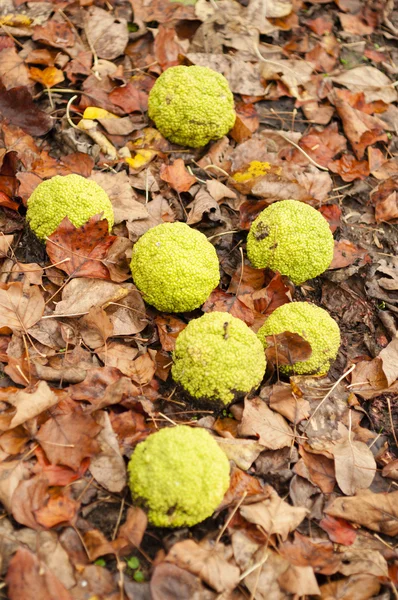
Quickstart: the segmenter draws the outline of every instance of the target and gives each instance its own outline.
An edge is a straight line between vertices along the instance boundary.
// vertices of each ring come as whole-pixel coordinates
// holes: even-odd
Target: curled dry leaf
[[[128,32],[126,20],[120,16],[115,16],[111,13],[103,9],[92,5],[84,15],[86,35],[95,50],[98,57],[108,60],[112,60],[123,54],[128,42]]]
[[[138,202],[136,194],[132,187],[128,175],[124,170],[118,173],[94,172],[90,178],[100,185],[107,193],[111,201],[114,210],[115,224],[125,221],[133,221],[148,218],[148,211],[145,205]],[[120,119],[112,119],[118,121]]]
[[[173,564],[165,562],[156,565],[150,583],[151,596],[153,600],[174,600],[188,598],[191,600],[214,600],[214,593],[204,587],[199,578]]]
[[[312,348],[308,341],[307,341],[297,333],[285,332],[283,333],[266,337],[267,346],[265,351],[267,360],[277,366],[282,365],[294,365],[296,362],[308,360],[312,354]]]
[[[24,390],[19,390],[15,393],[9,395],[7,400],[11,405],[15,407],[16,411],[5,430],[14,428],[24,423],[28,420],[36,417],[53,406],[58,403],[59,399],[50,388],[46,382],[40,381],[35,387],[28,392]]]
[[[192,225],[200,222],[205,218],[209,219],[212,222],[222,222],[224,221],[219,204],[214,199],[205,189],[200,189],[196,195],[194,200],[186,208],[190,210],[187,222],[188,225]]]
[[[226,454],[229,459],[230,460],[234,461],[237,466],[244,471],[248,470],[263,450],[263,446],[256,441],[250,440],[223,438],[217,438],[216,440],[219,445]]]
[[[358,574],[338,580],[330,582],[321,586],[320,591],[322,600],[334,600],[343,599],[368,600],[371,598],[376,597],[380,590],[381,584],[377,577],[369,574]]]
[[[176,340],[180,332],[186,327],[186,323],[180,319],[176,317],[169,315],[157,315],[155,319],[156,324],[158,329],[159,337],[160,342],[163,350],[168,351],[173,351],[175,347]]]
[[[287,446],[291,446],[293,438],[293,431],[281,415],[269,409],[266,403],[259,398],[254,398],[245,400],[245,405],[241,423],[239,427],[239,432],[241,436],[253,436],[257,437],[260,444],[267,448],[275,450]]]
[[[289,385],[277,384],[270,389],[269,402],[270,408],[285,417],[291,422],[296,424],[303,420],[308,418],[310,413],[310,405],[308,401],[295,395]],[[262,390],[259,396],[263,397],[264,390]]]
[[[267,486],[266,490],[269,494],[269,498],[261,502],[244,506],[239,509],[240,513],[246,520],[259,526],[270,535],[275,534],[279,534],[283,540],[286,540],[290,532],[295,530],[304,519],[308,512],[305,508],[291,506],[279,497],[277,493],[271,486]]]
[[[24,332],[35,325],[41,318],[44,311],[45,303],[39,286],[31,286],[27,283],[16,282],[11,284],[0,283],[0,327],[8,327],[14,331],[20,331]]]
[[[282,556],[297,566],[310,566],[318,573],[326,575],[332,575],[338,571],[341,563],[339,556],[334,553],[334,548],[332,543],[319,538],[309,538],[296,531],[294,531],[294,542],[286,541],[282,544],[281,551]]]
[[[240,572],[239,568],[231,563],[232,553],[232,549],[223,545],[222,543],[215,544],[209,541],[204,540],[199,544],[192,540],[185,540],[174,545],[169,552],[166,558],[167,561],[187,570],[191,573],[198,576],[211,587],[220,593],[226,590],[231,590],[235,588],[239,581]]]

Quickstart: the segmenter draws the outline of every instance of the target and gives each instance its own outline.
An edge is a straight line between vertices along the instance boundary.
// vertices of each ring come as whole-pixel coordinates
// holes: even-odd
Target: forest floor
[[[398,599],[398,257],[398,3],[393,0],[129,0],[32,1],[2,0],[0,8],[0,364],[0,598],[15,600],[271,600],[309,597],[336,600]],[[310,301],[327,310],[340,326],[342,345],[327,377],[281,376],[270,352],[264,382],[256,392],[225,411],[199,410],[177,389],[170,375],[175,339],[191,319],[213,310],[232,313],[256,332],[274,309],[291,300]],[[125,467],[137,444],[159,428],[179,423],[208,429],[231,460],[231,486],[214,515],[193,528],[161,529],[148,524],[145,510],[132,504]],[[132,281],[129,265],[133,244],[152,226],[181,220],[204,233],[215,246],[221,266],[221,282],[200,310],[184,314],[164,314],[145,303]],[[173,145],[156,130],[147,113],[149,91],[163,70],[179,64],[208,66],[224,74],[235,96],[237,120],[229,135],[199,150]],[[246,237],[252,222],[266,206],[291,197],[321,210],[335,236],[334,262],[324,274],[297,287],[280,274],[252,268],[246,256]],[[26,201],[42,179],[73,173],[92,178],[107,191],[116,216],[112,236],[96,217],[79,230],[65,220],[44,245],[26,227]],[[286,341],[285,356],[301,352],[299,344]]]

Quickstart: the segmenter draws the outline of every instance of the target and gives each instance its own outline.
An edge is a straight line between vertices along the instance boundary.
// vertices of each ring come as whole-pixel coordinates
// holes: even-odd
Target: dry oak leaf
[[[220,593],[225,591],[234,589],[239,584],[240,571],[238,567],[231,563],[232,553],[231,547],[226,547],[221,543],[215,544],[205,539],[199,544],[192,540],[185,540],[174,545],[169,552],[166,558],[167,561],[187,570],[191,573],[198,576],[211,587]]]
[[[63,523],[73,522],[80,506],[80,503],[67,495],[68,488],[64,488],[64,491],[60,491],[59,487],[48,491],[50,496],[46,505],[34,510],[34,515],[38,524],[46,528],[50,528]]]
[[[182,569],[173,564],[165,562],[160,562],[155,568],[150,583],[150,591],[152,600],[184,600],[189,598],[189,600],[214,600],[215,596],[213,592],[203,586],[201,580],[184,569]],[[175,4],[179,7],[184,5],[177,3],[170,3],[170,7]],[[164,0],[161,0],[164,6]],[[190,5],[189,8],[194,8]]]
[[[327,514],[319,523],[319,526],[327,533],[330,540],[336,543],[348,546],[353,544],[355,542],[357,535],[356,531],[352,525],[346,520],[339,518],[335,518]]]
[[[344,494],[348,496],[355,494],[359,489],[367,489],[371,484],[375,475],[377,466],[372,453],[368,446],[363,442],[347,439],[340,444],[336,445],[333,449],[333,453],[335,460],[335,471],[337,483]]]
[[[24,332],[35,325],[41,318],[44,312],[45,302],[40,289],[38,286],[30,286],[28,283],[16,282],[11,284],[0,283],[0,327],[8,327],[14,331],[20,331]]]
[[[56,230],[46,241],[46,250],[53,264],[57,263],[58,268],[66,272],[71,278],[78,277],[86,277],[104,279],[110,279],[109,271],[102,261],[107,255],[117,236],[108,235],[108,222],[99,215],[95,215],[83,226],[77,228],[65,217]]]
[[[208,218],[212,222],[220,223],[224,221],[219,204],[203,187],[197,193],[194,199],[186,208],[190,210],[187,222],[188,225],[192,225],[201,222],[204,218]]]
[[[289,533],[295,530],[304,519],[309,512],[306,508],[300,507],[293,507],[283,500],[271,486],[267,486],[265,491],[269,493],[270,497],[261,502],[244,506],[239,509],[241,514],[246,520],[263,528],[269,535],[276,534],[280,535],[284,542],[287,538]]]
[[[299,566],[309,566],[313,568],[316,573],[320,573],[326,575],[331,575],[337,572],[341,563],[341,559],[334,551],[334,547],[332,542],[319,538],[309,538],[296,531],[294,531],[294,542],[286,541],[281,546],[281,555],[294,565]]]
[[[159,340],[161,344],[163,350],[168,351],[173,351],[175,347],[176,340],[180,332],[186,327],[186,323],[180,319],[171,315],[159,315],[155,317],[155,321],[158,331],[159,336]]]
[[[0,501],[6,510],[11,514],[12,506],[12,497],[20,482],[24,480],[28,475],[26,464],[20,460],[10,460],[8,463],[5,459],[6,457],[0,454],[1,458],[0,467]]]
[[[339,175],[344,180],[342,181],[351,182],[357,179],[364,179],[369,176],[370,172],[368,161],[364,160],[359,161],[351,154],[345,154],[337,160],[329,162],[328,166],[329,170]]]
[[[342,564],[338,570],[344,575],[366,574],[373,575],[380,577],[384,577],[388,578],[388,566],[386,560],[378,550],[360,547],[356,548],[351,546],[351,547],[345,549],[341,556]]]
[[[262,485],[258,479],[246,473],[234,465],[232,465],[230,477],[230,485],[221,503],[217,508],[217,513],[228,507],[236,506],[244,494],[253,501],[253,495],[259,499],[264,497]]]
[[[196,183],[196,177],[190,174],[186,168],[182,158],[178,158],[170,165],[162,164],[160,170],[160,178],[164,181],[170,184],[171,187],[178,192],[188,192],[191,187]]]
[[[269,390],[269,405],[272,410],[280,414],[291,422],[296,424],[303,420],[308,418],[310,413],[310,403],[306,400],[293,394],[290,385],[282,384],[281,383],[272,386]],[[260,395],[263,397],[263,390]]]
[[[36,437],[45,452],[47,457],[52,464],[59,464],[68,466],[74,470],[78,469],[81,463],[84,458],[93,456],[100,451],[100,444],[95,438],[102,429],[92,416],[77,411],[72,413],[57,416],[48,420],[41,427]]]
[[[354,263],[359,267],[371,262],[369,255],[365,249],[355,245],[353,242],[345,239],[341,239],[334,242],[334,254],[332,262],[328,268],[329,269],[341,269]]]
[[[3,86],[8,90],[9,90],[18,86],[30,86],[34,85],[32,81],[29,77],[29,71],[22,58],[16,51],[14,47],[6,48],[1,51],[0,72],[0,78]]]
[[[294,435],[293,431],[286,421],[283,416],[269,409],[266,403],[259,398],[246,399],[241,423],[239,427],[239,434],[242,436],[254,436],[258,438],[259,443],[266,448],[275,450],[287,446],[291,446]]]
[[[326,514],[353,522],[378,532],[383,533],[392,537],[398,535],[398,491],[387,493],[374,493],[368,490],[362,490],[355,496],[334,499],[325,509]]]
[[[39,560],[36,555],[26,549],[21,547],[17,551],[10,562],[6,578],[8,590],[8,595],[10,600],[55,600],[72,600],[72,597],[64,586],[56,576],[45,566]]]

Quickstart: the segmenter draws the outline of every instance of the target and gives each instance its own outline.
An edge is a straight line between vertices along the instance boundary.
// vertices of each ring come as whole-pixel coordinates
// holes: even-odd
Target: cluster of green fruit
[[[264,376],[266,365],[264,350],[267,346],[267,337],[288,331],[299,334],[311,345],[312,354],[307,360],[280,368],[286,374],[325,374],[336,357],[340,342],[339,327],[325,310],[307,302],[292,302],[278,307],[267,319],[256,335],[243,321],[223,312],[212,312],[191,320],[178,337],[173,357],[172,377],[194,402],[226,406],[259,386]],[[190,526],[211,515],[221,501],[229,483],[229,464],[226,456],[209,433],[202,429],[180,426],[159,431],[138,445],[129,462],[130,484],[133,498],[147,508],[150,521],[157,526]],[[159,310],[172,313],[193,311],[205,302],[220,280],[219,263],[214,247],[203,234],[182,222],[160,224],[143,235],[134,246],[131,262],[132,276],[145,301]],[[264,210],[252,224],[247,241],[247,254],[254,268],[271,268],[299,284],[324,272],[333,258],[333,237],[327,222],[319,212],[302,202],[286,200],[273,204]],[[176,67],[166,71],[157,81],[150,96],[149,113],[162,133],[176,143],[200,146],[227,133],[234,123],[233,97],[226,81],[221,75],[200,67]],[[111,230],[114,221],[111,202],[103,189],[94,182],[77,175],[57,176],[40,184],[28,200],[27,220],[33,232],[43,241],[52,234],[66,215],[77,228],[94,215],[102,213]]]

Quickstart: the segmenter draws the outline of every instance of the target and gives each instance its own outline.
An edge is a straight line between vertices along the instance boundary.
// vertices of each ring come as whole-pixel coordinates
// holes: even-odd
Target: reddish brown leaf
[[[359,161],[351,154],[345,154],[339,159],[328,163],[328,167],[331,171],[338,174],[345,182],[351,182],[357,179],[365,179],[370,173],[368,162],[367,160]]]
[[[250,300],[247,294],[242,296],[242,300],[238,297],[232,294],[229,294],[218,288],[212,292],[208,299],[202,307],[203,312],[213,312],[211,311],[227,312],[236,317],[246,322],[250,327],[254,322],[254,311],[243,303],[243,300]]]
[[[77,412],[62,415],[49,419],[40,429],[36,437],[45,452],[47,457],[52,464],[65,465],[76,471],[80,466],[84,458],[92,456],[99,451],[100,447],[96,439],[95,439],[101,429],[92,416]]]
[[[10,600],[72,600],[72,597],[61,582],[55,576],[38,558],[37,556],[21,546],[10,561],[6,578],[6,582],[8,587],[8,595]]]
[[[178,158],[170,165],[162,164],[160,170],[160,176],[162,180],[170,184],[170,186],[178,192],[187,192],[196,182],[196,178],[187,171],[183,159]]]
[[[35,450],[35,454],[38,461],[37,465],[35,465],[34,472],[39,474],[43,473],[48,480],[50,486],[66,486],[75,481],[83,477],[89,466],[89,459],[84,459],[79,467],[78,471],[75,471],[67,467],[56,465],[52,465],[46,456],[42,448],[39,445]]]
[[[241,294],[250,293],[257,290],[261,290],[265,281],[264,271],[260,269],[255,269],[248,264],[244,264],[242,269],[240,265],[234,273],[230,282],[227,292],[233,294]]]
[[[259,480],[243,471],[234,465],[232,468],[230,480],[230,486],[225,495],[223,500],[218,508],[219,511],[224,509],[229,506],[235,505],[242,497],[242,493],[246,492],[246,497],[261,495],[263,492],[263,488]]]
[[[298,462],[294,468],[295,472],[309,480],[312,483],[321,489],[323,493],[328,494],[332,493],[336,482],[335,476],[334,461],[320,454],[314,454],[310,452],[306,452],[302,445],[300,445],[299,450],[300,455],[306,468],[307,473],[304,473],[295,467],[299,464]]]
[[[240,143],[252,137],[253,133],[255,133],[259,127],[259,118],[256,107],[252,104],[242,103],[237,103],[236,110],[236,120],[234,126],[231,131],[230,134],[236,142]]]
[[[176,40],[176,33],[174,27],[160,25],[157,34],[155,38],[154,47],[155,58],[163,70],[165,70],[170,67],[178,65],[179,63],[178,57],[182,50]]]
[[[397,192],[398,186],[397,182],[398,178],[394,177],[381,182],[371,193],[371,201],[375,208],[375,214],[376,222],[390,221],[398,218],[398,196]]]
[[[321,212],[324,217],[329,223],[330,228],[333,234],[340,225],[341,213],[342,211],[338,205],[324,205],[319,208],[319,212]]]
[[[170,315],[163,315],[165,316],[158,315],[155,319],[156,324],[158,328],[159,337],[161,345],[163,350],[168,351],[173,351],[175,347],[175,343],[178,336],[181,331],[186,327],[186,323],[184,323],[181,319],[174,317]]]
[[[0,191],[0,205],[15,211],[18,211],[20,205],[16,202],[12,201],[10,197],[6,194],[4,192]]]
[[[50,131],[55,122],[51,116],[40,110],[34,102],[26,86],[20,86],[7,90],[3,87],[0,88],[0,113],[9,121],[14,125],[20,127],[28,134],[38,136],[44,135]]]
[[[362,15],[358,14],[353,15],[349,14],[340,13],[339,16],[343,29],[348,33],[355,35],[359,35],[363,36],[372,34],[375,28],[365,20]]]
[[[314,128],[310,129],[307,135],[303,136],[300,140],[299,144],[306,152],[310,157],[323,166],[327,166],[335,155],[346,150],[347,143],[345,137],[338,133],[337,123],[334,123],[320,131]],[[298,154],[293,155],[298,157]]]
[[[49,499],[45,506],[42,507],[35,511],[35,517],[39,525],[41,525],[46,528],[50,528],[63,523],[73,522],[76,516],[80,504],[67,495],[67,489],[63,492],[56,488],[51,490]]]
[[[46,247],[50,260],[71,277],[87,277],[101,279],[110,279],[109,271],[101,261],[106,258],[108,252],[117,237],[108,234],[108,223],[106,219],[102,219],[100,215],[95,215],[84,225],[77,229],[66,216],[54,233],[47,240]]]
[[[35,512],[44,506],[48,498],[48,479],[42,474],[34,477],[28,480],[21,481],[13,494],[11,507],[13,516],[17,522],[33,529],[41,529],[35,518]]]
[[[291,300],[292,289],[287,285],[285,283],[283,278],[280,274],[276,274],[272,278],[268,285],[263,289],[253,292],[252,296],[254,308],[257,312],[265,316],[269,316],[275,309]]]
[[[284,365],[292,365],[297,362],[308,360],[312,353],[311,345],[299,335],[295,333],[285,332],[280,334],[266,337],[267,347],[265,351],[267,360],[277,366]]]
[[[154,83],[154,79],[152,77],[144,76],[138,76],[133,79],[125,86],[113,89],[109,96],[110,101],[115,105],[122,108],[127,114],[134,112],[144,113],[148,108],[148,95],[150,90]]]
[[[309,19],[305,21],[305,25],[315,33],[320,36],[326,33],[330,33],[333,28],[333,20],[327,15],[322,15],[314,19]]]
[[[75,42],[75,35],[70,23],[63,20],[59,21],[54,19],[49,21],[48,21],[43,25],[38,25],[34,27],[33,40],[38,41],[56,48],[65,48],[72,47]]]
[[[331,575],[337,572],[341,563],[339,556],[334,553],[334,548],[331,542],[320,539],[306,537],[295,530],[293,542],[285,541],[280,548],[282,556],[287,559],[293,564],[297,566],[310,566],[316,573],[320,573],[324,575]]]
[[[343,239],[335,241],[333,261],[328,269],[337,269],[345,267],[355,263],[359,266],[363,266],[363,265],[371,262],[371,259],[365,249],[357,246],[348,240]]]
[[[130,507],[127,512],[126,520],[120,528],[118,538],[114,541],[118,547],[123,548],[123,553],[130,552],[140,547],[147,525],[147,517],[145,512],[139,507]]]
[[[327,532],[329,537],[333,542],[349,546],[354,543],[357,535],[355,530],[353,526],[347,521],[343,519],[339,518],[335,518],[326,514],[319,523],[319,525],[323,530]]]

